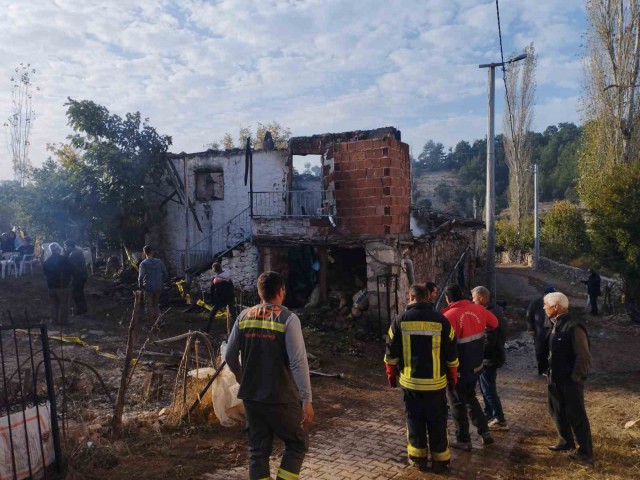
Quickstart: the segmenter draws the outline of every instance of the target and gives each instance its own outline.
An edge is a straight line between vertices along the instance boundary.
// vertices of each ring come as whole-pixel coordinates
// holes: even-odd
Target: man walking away
[[[143,247],[143,252],[146,258],[140,263],[139,270],[138,284],[140,289],[144,291],[144,300],[148,326],[152,327],[160,315],[159,302],[163,289],[164,283],[168,280],[169,276],[168,272],[163,262],[159,259],[155,257],[155,253],[152,246],[148,245]]]
[[[84,293],[84,289],[88,276],[87,271],[87,267],[84,254],[80,249],[76,247],[75,241],[67,240],[64,243],[65,252],[71,266],[71,293],[75,307],[75,315],[80,315],[85,314],[88,310]]]
[[[67,258],[61,255],[62,249],[58,243],[49,244],[50,256],[43,264],[43,271],[46,277],[50,300],[51,308],[51,321],[53,325],[69,325],[68,321],[69,307],[68,303],[69,293],[69,286],[71,278],[71,266]]]
[[[545,344],[548,340],[548,335],[552,325],[545,312],[543,299],[545,295],[556,291],[553,286],[548,286],[544,288],[542,296],[531,301],[528,307],[526,316],[529,334],[533,337],[537,366],[538,375],[542,375],[546,373],[547,365],[547,360],[546,356],[547,348]]]
[[[462,291],[459,285],[450,285],[445,291],[445,296],[448,306],[442,310],[443,315],[449,320],[457,338],[460,365],[459,370],[459,378],[454,392],[449,392],[449,400],[456,425],[456,442],[451,445],[455,448],[471,451],[472,447],[469,430],[469,417],[476,428],[483,441],[483,445],[493,444],[494,440],[489,431],[487,420],[476,396],[476,385],[483,367],[485,333],[486,329],[492,330],[498,327],[498,322],[495,316],[483,307],[463,298]]]
[[[426,470],[429,450],[430,450],[434,472],[442,473],[446,471],[450,462],[450,454],[447,435],[447,410],[446,389],[448,376],[451,389],[456,385],[458,361],[455,335],[452,327],[443,315],[433,310],[433,305],[428,302],[429,294],[425,286],[413,285],[410,290],[408,307],[404,313],[393,321],[389,330],[384,359],[389,386],[393,388],[397,387],[397,376],[403,391],[407,426],[408,456],[410,464],[421,470]]]
[[[228,308],[230,321],[227,325],[227,331],[230,332],[230,327],[236,316],[235,305],[235,300],[234,285],[229,272],[223,270],[220,263],[216,262],[212,265],[213,274],[211,286],[212,309],[210,312],[207,327],[205,331],[209,332],[218,311]]]
[[[501,307],[490,301],[491,296],[489,290],[483,286],[476,286],[472,291],[472,302],[484,307],[496,316],[499,326],[493,330],[487,330],[484,351],[483,369],[480,374],[479,383],[485,406],[484,413],[488,420],[489,430],[500,430],[505,431],[509,430],[504,414],[496,383],[497,377],[497,369],[504,365],[506,356],[504,344],[506,339],[503,313]]]
[[[299,318],[282,305],[285,295],[285,285],[282,276],[275,272],[264,272],[258,279],[258,292],[262,303],[241,312],[235,322],[229,338],[225,359],[241,386],[237,396],[243,400],[248,422],[249,468],[250,480],[270,479],[269,461],[274,433],[285,442],[285,449],[276,478],[280,480],[297,480],[308,445],[308,428],[313,421],[314,414],[307,356]]]
[[[588,269],[589,276],[586,281],[581,282],[587,285],[588,303],[590,305],[591,311],[590,310],[591,315],[598,315],[597,297],[601,295],[601,279],[598,273],[592,269]]]
[[[593,460],[592,441],[590,427],[584,404],[584,383],[591,364],[590,344],[585,325],[576,319],[572,319],[568,312],[569,306],[568,298],[558,291],[544,296],[544,309],[554,325],[548,340],[548,405],[550,414],[555,424],[560,439],[556,445],[547,447],[554,452],[571,451],[569,457],[574,460],[592,464]],[[574,436],[578,446],[577,450],[572,450],[575,448]]]

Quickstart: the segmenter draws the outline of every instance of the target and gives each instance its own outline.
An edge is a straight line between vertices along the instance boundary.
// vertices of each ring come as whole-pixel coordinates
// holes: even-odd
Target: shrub
[[[582,213],[578,207],[567,200],[556,202],[548,213],[541,218],[541,248],[545,255],[560,260],[568,261],[584,255],[589,252],[589,243],[586,228],[586,224]]]

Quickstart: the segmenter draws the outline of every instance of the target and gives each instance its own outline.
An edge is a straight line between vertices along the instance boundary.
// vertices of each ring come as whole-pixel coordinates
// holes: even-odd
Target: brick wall
[[[370,140],[336,143],[324,162],[324,182],[327,189],[334,192],[338,225],[351,234],[379,236],[409,233],[410,191],[409,146],[392,138],[384,138],[379,140]]]

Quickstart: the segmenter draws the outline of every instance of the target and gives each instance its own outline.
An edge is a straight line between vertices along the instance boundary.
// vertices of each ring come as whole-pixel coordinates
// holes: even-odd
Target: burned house
[[[288,150],[254,151],[250,169],[245,150],[215,151],[168,156],[173,178],[174,196],[169,185],[165,191],[148,194],[149,202],[155,208],[166,207],[166,218],[150,233],[148,241],[161,248],[170,267],[179,274],[198,265],[209,265],[214,257],[222,258],[223,267],[230,270],[237,286],[253,290],[259,272],[276,269],[287,278],[287,304],[295,307],[322,303],[338,294],[349,299],[360,290],[368,297],[371,312],[384,318],[405,307],[409,283],[431,280],[443,284],[447,279],[469,285],[480,251],[482,222],[441,217],[428,212],[413,211],[411,204],[411,170],[408,145],[402,142],[400,131],[390,128],[291,138]],[[293,158],[300,155],[320,155],[321,175],[317,185],[305,190],[293,189]],[[208,270],[198,277],[204,284],[210,279]]]

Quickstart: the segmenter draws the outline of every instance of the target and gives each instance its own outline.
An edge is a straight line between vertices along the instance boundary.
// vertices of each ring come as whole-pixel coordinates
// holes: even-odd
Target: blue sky
[[[277,121],[298,135],[392,126],[402,129],[403,138],[417,155],[428,138],[451,146],[461,139],[482,138],[486,132],[486,70],[479,70],[477,64],[500,60],[495,1],[469,0],[182,0],[174,1],[152,0],[36,0],[24,1],[0,0],[0,113],[4,119],[11,113],[11,74],[16,63],[29,62],[38,70],[33,81],[40,89],[33,102],[37,116],[32,130],[30,158],[35,166],[47,157],[46,143],[63,142],[69,133],[63,105],[68,97],[93,100],[119,115],[139,110],[159,132],[173,136],[173,151],[198,151],[227,132],[236,135],[241,126]],[[557,122],[580,121],[579,104],[582,81],[582,46],[586,27],[584,0],[502,0],[500,4],[505,57],[533,42],[538,54],[538,85],[534,127],[537,131]],[[0,150],[0,178],[12,178],[6,130]],[[498,76],[496,129],[502,130],[503,86]]]

